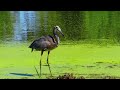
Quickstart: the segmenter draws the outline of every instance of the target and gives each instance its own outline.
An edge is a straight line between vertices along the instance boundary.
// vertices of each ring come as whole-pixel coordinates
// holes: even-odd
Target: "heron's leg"
[[[40,78],[40,76],[36,67],[34,66],[35,69],[39,78]]]
[[[49,69],[51,76],[52,76],[51,70],[50,67],[48,60],[49,58],[50,51],[48,51],[47,62]]]
[[[41,51],[41,55],[40,62],[40,77],[41,75],[41,61],[43,53],[43,51]]]

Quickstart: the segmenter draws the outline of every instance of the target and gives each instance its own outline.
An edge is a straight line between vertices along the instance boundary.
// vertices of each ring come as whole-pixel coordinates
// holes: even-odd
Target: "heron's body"
[[[28,47],[32,49],[32,52],[35,48],[36,51],[41,51],[41,57],[42,57],[44,51],[48,51],[47,62],[50,72],[51,74],[50,66],[48,60],[49,54],[51,50],[55,49],[58,45],[60,41],[60,40],[57,33],[58,31],[64,36],[59,26],[55,26],[53,30],[53,36],[49,35],[43,36],[38,39],[34,40],[30,46]],[[41,75],[41,59],[40,60],[40,77]]]
[[[29,47],[32,48],[32,52],[35,48],[36,51],[49,51],[57,47],[57,43],[54,38],[55,37],[50,36],[52,35],[46,35],[48,36],[43,36],[38,39],[34,41],[33,42]]]

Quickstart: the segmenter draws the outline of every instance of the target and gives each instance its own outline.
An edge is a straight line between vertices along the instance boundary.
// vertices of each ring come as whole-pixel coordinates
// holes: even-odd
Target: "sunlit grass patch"
[[[119,71],[120,69],[120,59],[119,55],[120,51],[120,47],[118,46],[114,46],[104,47],[91,44],[77,44],[73,45],[59,45],[59,47],[50,52],[49,60],[49,64],[50,63],[53,76],[57,76],[62,75],[65,73],[72,73],[77,76],[83,75],[86,78],[100,78],[100,76],[115,76],[119,77],[120,75]],[[25,44],[6,45],[0,45],[0,78],[24,78],[28,79],[32,78],[37,79],[38,77],[34,68],[35,65],[38,70],[39,73],[39,67],[40,53],[39,51],[35,51],[31,53],[31,49],[29,47],[28,49],[29,43]],[[42,78],[46,78],[47,77],[51,75],[47,66],[42,66]],[[46,65],[47,53],[48,52],[44,52],[42,60],[42,65]],[[15,74],[10,74],[12,73],[17,73]]]

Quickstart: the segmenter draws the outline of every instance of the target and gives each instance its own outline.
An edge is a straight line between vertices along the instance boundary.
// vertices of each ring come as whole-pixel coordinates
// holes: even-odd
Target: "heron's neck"
[[[55,38],[58,46],[59,42],[60,44],[60,40],[57,34],[56,36],[55,34]]]
[[[58,34],[57,35],[56,30],[54,30],[53,33],[54,37],[56,41],[57,46],[60,42],[60,40]]]

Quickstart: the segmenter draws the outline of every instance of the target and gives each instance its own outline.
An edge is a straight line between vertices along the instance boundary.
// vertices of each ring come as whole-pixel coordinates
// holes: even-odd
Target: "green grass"
[[[92,44],[79,44],[73,45],[59,45],[59,47],[50,52],[49,60],[49,64],[50,63],[53,76],[63,75],[65,73],[72,73],[76,76],[83,76],[86,78],[94,78],[92,79],[100,78],[104,76],[111,76],[119,78],[120,76],[120,46],[100,46]],[[30,45],[28,44],[1,44],[0,47],[0,78],[3,79],[19,79],[23,78],[34,79],[38,79],[38,77],[34,67],[35,65],[39,72],[39,64],[40,56],[40,52],[36,51],[35,51],[31,53],[31,49],[27,47]],[[42,66],[42,78],[50,77],[48,76],[50,75],[49,70],[47,66]],[[44,52],[42,60],[42,65],[44,65],[46,64],[46,60],[47,52]],[[28,74],[32,75],[34,76],[29,76]]]

